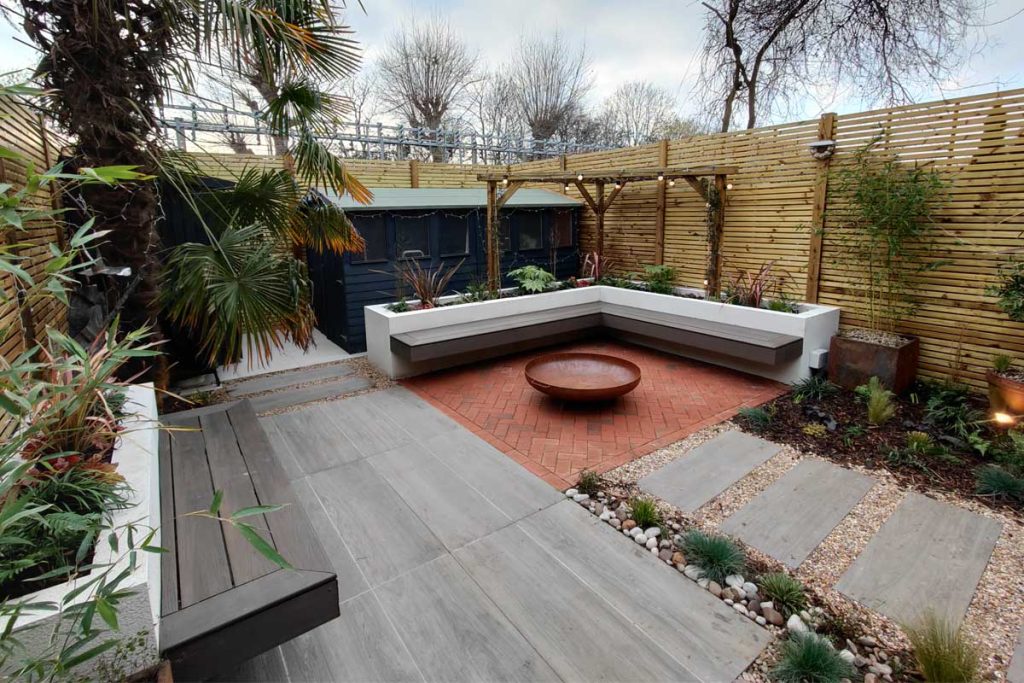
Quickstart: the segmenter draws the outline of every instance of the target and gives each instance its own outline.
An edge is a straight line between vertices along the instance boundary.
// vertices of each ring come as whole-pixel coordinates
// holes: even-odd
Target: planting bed
[[[776,442],[790,445],[804,453],[815,453],[839,463],[857,465],[872,469],[886,469],[903,485],[922,491],[942,491],[973,499],[992,508],[1019,516],[1019,503],[976,494],[976,470],[993,462],[992,457],[982,457],[961,440],[946,435],[940,428],[928,422],[925,406],[926,389],[922,388],[918,401],[896,399],[894,416],[882,425],[868,425],[865,403],[854,392],[839,390],[836,394],[817,401],[795,402],[792,393],[778,397],[760,407],[772,417],[766,426],[747,416],[738,416],[734,422],[745,430]],[[915,431],[927,433],[940,445],[948,449],[948,457],[921,456],[917,464],[893,462],[887,457],[893,450],[905,447],[908,433]],[[985,422],[977,425],[980,435],[988,440],[1002,436]],[[806,424],[826,424],[824,433],[815,434],[804,431]],[[979,398],[971,404],[984,416],[984,404]]]

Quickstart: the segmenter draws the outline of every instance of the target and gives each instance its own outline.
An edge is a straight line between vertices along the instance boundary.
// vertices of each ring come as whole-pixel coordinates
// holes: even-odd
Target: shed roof
[[[347,194],[339,198],[336,194],[328,193],[328,197],[347,212],[397,210],[452,209],[466,209],[485,208],[487,204],[486,189],[393,188],[371,188],[375,199],[369,204],[358,204]],[[573,208],[582,206],[582,202],[559,193],[541,189],[521,189],[513,195],[505,205],[505,208],[541,208],[554,207]]]

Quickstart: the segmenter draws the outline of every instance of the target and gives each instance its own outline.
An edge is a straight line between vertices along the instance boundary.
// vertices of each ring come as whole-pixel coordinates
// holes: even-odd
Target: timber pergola
[[[567,189],[573,184],[596,216],[597,252],[603,255],[605,214],[625,186],[631,182],[655,181],[659,183],[657,201],[656,246],[657,259],[659,264],[663,259],[666,198],[666,188],[675,186],[676,181],[683,181],[703,198],[714,210],[709,228],[709,242],[708,291],[717,291],[719,284],[719,247],[724,219],[725,196],[728,175],[738,172],[735,166],[709,165],[705,166],[645,168],[613,170],[581,170],[546,173],[515,173],[511,172],[480,174],[476,178],[487,183],[487,257],[489,286],[494,290],[500,286],[500,258],[497,247],[496,232],[499,211],[518,189],[527,183],[557,183]],[[714,177],[713,194],[699,179]],[[593,184],[593,193],[588,189],[587,184]],[[607,185],[613,185],[612,189],[606,194]]]

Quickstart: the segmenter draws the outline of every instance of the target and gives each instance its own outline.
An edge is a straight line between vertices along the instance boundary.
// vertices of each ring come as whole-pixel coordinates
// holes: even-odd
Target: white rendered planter
[[[823,367],[830,339],[838,331],[840,310],[836,307],[802,304],[798,313],[780,312],[689,298],[607,286],[592,286],[569,290],[400,313],[391,312],[386,305],[367,306],[364,311],[369,362],[391,378],[411,376],[454,365],[453,361],[411,364],[391,352],[390,339],[392,335],[461,323],[492,319],[594,302],[634,307],[650,311],[723,323],[803,338],[802,357],[784,364],[770,366],[694,349],[671,352],[790,384],[810,376],[812,368]],[[696,293],[693,289],[678,291]]]
[[[115,528],[132,522],[139,531],[134,542],[139,543],[149,530],[160,526],[158,449],[159,445],[158,414],[153,384],[142,384],[128,387],[123,431],[112,455],[113,462],[132,490],[130,506],[113,514]],[[140,632],[146,632],[145,647],[133,653],[128,669],[139,668],[159,661],[157,632],[160,604],[160,556],[156,553],[138,552],[136,569],[118,588],[133,592],[118,605],[119,637],[128,638]],[[28,653],[39,653],[44,650],[53,627],[60,617],[53,611],[27,611],[18,618],[16,636]],[[16,599],[20,602],[50,602],[58,605],[76,585],[89,579],[89,573],[75,581],[49,587]],[[113,553],[105,536],[97,541],[93,562],[99,565],[107,564],[124,555],[126,540],[122,535],[119,553]],[[130,565],[126,555],[111,569],[111,579]],[[95,660],[75,672],[79,675],[88,675],[99,661]],[[94,629],[106,626],[98,616],[94,620]],[[85,600],[91,592],[88,588],[75,602]],[[152,544],[159,547],[159,531]],[[103,657],[110,657],[113,651],[108,651]]]

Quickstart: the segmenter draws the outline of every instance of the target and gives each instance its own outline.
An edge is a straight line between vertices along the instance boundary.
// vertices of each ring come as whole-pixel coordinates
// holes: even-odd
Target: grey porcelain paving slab
[[[1011,662],[1007,672],[1007,678],[1010,683],[1024,683],[1024,626],[1022,626]]]
[[[415,430],[415,424],[404,424],[403,416],[394,414],[387,403],[378,398],[380,391],[325,404],[321,406],[332,421],[362,453],[364,457],[387,451],[412,441],[412,437],[403,427]]]
[[[259,376],[227,385],[227,391],[230,396],[237,398],[307,383],[340,378],[353,374],[354,368],[350,365],[327,365],[301,369],[267,376]]]
[[[334,526],[307,477],[293,482],[296,496],[305,510],[317,536],[337,576],[340,603],[370,589],[350,549]]]
[[[384,411],[393,418],[400,421],[407,431],[411,431],[419,439],[463,429],[458,423],[408,389],[400,386],[395,386],[383,391],[375,392],[372,400],[376,407]]]
[[[377,596],[426,679],[439,682],[512,681],[560,681],[558,676],[449,554],[439,559],[421,566],[375,589]]]
[[[293,389],[287,389],[251,398],[251,402],[255,411],[260,414],[275,410],[342,396],[372,387],[372,382],[362,377],[347,377],[335,381],[331,381]]]
[[[780,446],[736,430],[723,433],[645,477],[638,482],[640,488],[661,498],[687,512],[695,511],[779,452]]]
[[[512,520],[432,455],[417,444],[408,444],[366,459],[390,485],[428,528],[450,549],[455,549],[509,524]]]
[[[236,670],[225,675],[219,675],[215,680],[219,683],[281,683],[289,680],[280,648],[276,647],[243,663]]]
[[[483,493],[510,518],[517,520],[562,500],[564,496],[548,484],[525,469],[506,455],[470,432],[460,429],[425,439],[422,444],[443,463],[458,473],[461,478]]]
[[[964,615],[1001,531],[1001,524],[993,519],[910,492],[836,585],[837,589],[861,603],[903,623],[915,621],[928,608],[958,624]]]
[[[327,681],[361,683],[372,681],[423,681],[413,661],[372,593],[366,593],[341,605],[339,617],[316,629],[283,644],[281,648],[291,683],[321,683]]]
[[[372,586],[378,585],[418,565],[440,556],[445,552],[444,546],[369,463],[358,461],[318,473],[310,481],[329,518],[353,554],[364,575]]]
[[[352,462],[362,457],[362,453],[349,438],[336,427],[330,417],[326,414],[323,406],[317,405],[287,413],[261,418],[261,422],[267,421],[275,427],[282,441],[287,444],[301,472],[307,475],[342,464]]]
[[[305,475],[296,459],[288,439],[282,435],[276,424],[276,415],[258,418],[261,427],[267,436],[274,450],[275,456],[291,481]]]
[[[720,601],[639,546],[570,501],[565,501],[520,521],[520,527],[652,639],[703,680],[735,680],[771,640],[770,634]]]
[[[795,570],[864,496],[875,482],[873,478],[830,463],[814,459],[804,459],[740,510],[725,520],[721,526],[722,531],[732,534]]]
[[[505,615],[558,674],[566,680],[607,680],[612,681],[699,680],[697,676],[657,644],[517,526],[509,526],[454,552],[456,559]],[[642,599],[644,586],[634,586],[638,599]],[[655,602],[663,597],[652,595],[649,599]]]

